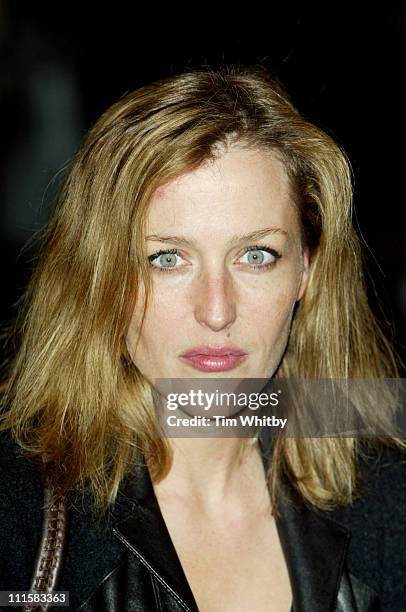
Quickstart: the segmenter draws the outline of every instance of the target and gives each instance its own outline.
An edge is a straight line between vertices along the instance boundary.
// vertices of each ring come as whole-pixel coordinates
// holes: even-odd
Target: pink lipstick
[[[196,347],[181,355],[180,358],[196,369],[207,372],[214,372],[225,371],[233,369],[245,360],[248,354],[235,346],[221,346],[219,347],[206,345]]]

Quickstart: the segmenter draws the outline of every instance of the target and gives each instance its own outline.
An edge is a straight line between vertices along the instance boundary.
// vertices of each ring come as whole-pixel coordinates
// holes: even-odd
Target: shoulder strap
[[[66,497],[61,497],[56,504],[49,506],[53,494],[53,490],[47,481],[45,482],[44,491],[44,512],[41,539],[39,545],[34,565],[33,575],[30,587],[30,592],[43,592],[50,593],[57,589],[59,579],[66,546],[68,518],[67,502]],[[30,606],[23,608],[24,612],[45,612],[48,608],[50,604],[45,603],[35,607]]]

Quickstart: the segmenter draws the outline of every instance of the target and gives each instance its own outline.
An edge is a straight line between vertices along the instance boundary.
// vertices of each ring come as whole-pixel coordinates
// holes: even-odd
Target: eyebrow
[[[233,235],[228,242],[230,244],[238,244],[246,242],[258,240],[270,234],[282,234],[288,236],[288,231],[275,227],[268,227],[242,235]],[[151,240],[174,243],[187,246],[193,246],[193,242],[181,236],[171,235],[162,236],[162,235],[153,234],[146,237],[147,240]]]

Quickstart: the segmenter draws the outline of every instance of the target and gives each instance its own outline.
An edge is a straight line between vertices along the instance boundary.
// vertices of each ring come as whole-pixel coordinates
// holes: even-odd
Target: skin
[[[308,278],[308,252],[302,250],[297,212],[291,201],[288,180],[282,163],[264,150],[249,150],[235,144],[217,158],[194,171],[185,174],[156,191],[151,200],[147,226],[147,251],[149,256],[163,249],[178,249],[178,255],[169,255],[173,266],[169,272],[161,271],[165,256],[155,259],[151,266],[153,285],[152,297],[140,336],[140,308],[135,308],[127,334],[127,346],[133,361],[149,381],[159,378],[217,377],[268,378],[273,375],[283,355],[287,343],[294,306],[304,293]],[[200,372],[180,359],[181,355],[197,345],[223,346],[232,343],[248,353],[244,362],[229,372]],[[265,229],[274,228],[280,230],[259,238],[233,242],[233,237]],[[280,255],[278,259],[264,251],[244,252],[251,246],[266,247],[276,250]],[[166,242],[152,236],[182,236],[192,244],[185,245],[173,240]],[[272,267],[255,269],[255,255],[262,265],[274,261]]]

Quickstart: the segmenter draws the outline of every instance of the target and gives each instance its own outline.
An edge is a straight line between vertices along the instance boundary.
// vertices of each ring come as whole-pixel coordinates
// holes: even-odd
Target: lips
[[[194,368],[202,371],[211,372],[225,371],[233,369],[242,363],[248,354],[236,346],[214,346],[206,345],[204,346],[195,347],[189,351],[181,355],[181,359],[185,361]]]

